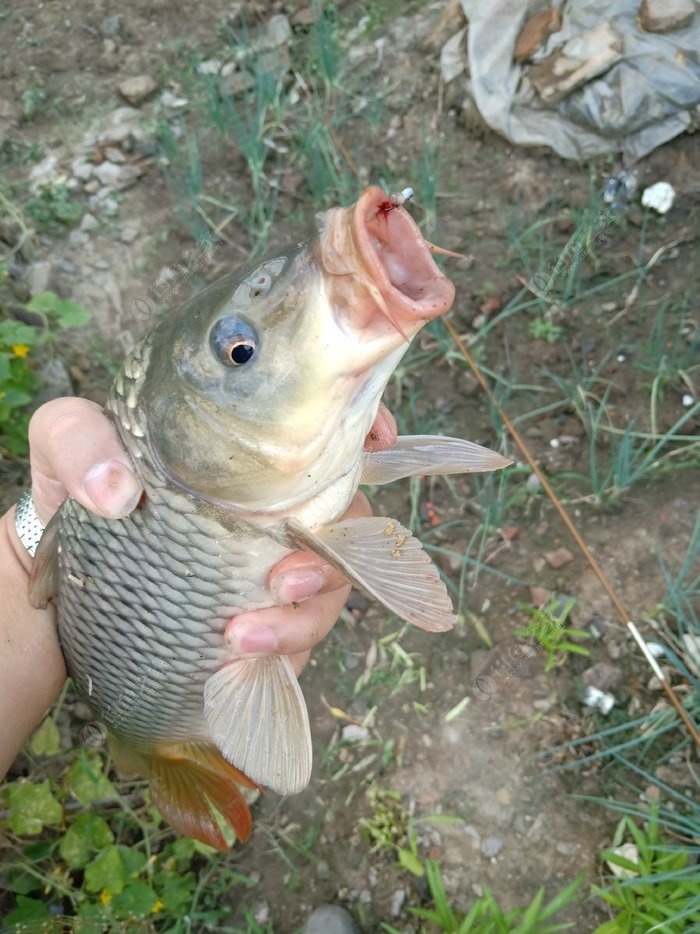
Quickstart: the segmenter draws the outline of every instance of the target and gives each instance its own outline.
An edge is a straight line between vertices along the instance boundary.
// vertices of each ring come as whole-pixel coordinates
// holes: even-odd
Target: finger
[[[313,552],[299,551],[286,556],[272,570],[268,578],[268,587],[275,602],[279,605],[285,605],[305,600],[314,594],[332,591],[347,584],[347,580],[341,572]],[[371,516],[372,512],[369,502],[363,493],[357,492],[342,520]]]
[[[297,677],[299,676],[308,663],[311,656],[311,651],[305,651],[307,652],[298,653],[290,657],[291,664]]]
[[[106,518],[123,518],[136,506],[142,493],[142,487],[132,470],[129,458],[118,439],[115,428],[98,405],[87,400],[76,398],[65,398],[51,401],[40,407],[33,416],[29,428],[32,476],[32,495],[37,513],[42,521],[48,521],[67,494],[87,508]]]
[[[379,451],[390,447],[395,443],[398,433],[396,421],[393,415],[384,405],[380,403],[376,418],[365,441],[364,447],[366,451]]]
[[[267,654],[293,655],[310,650],[327,635],[333,627],[349,595],[351,585],[347,584],[329,593],[318,594],[305,602],[284,607],[271,607],[234,617],[226,627],[225,638],[234,653],[242,657],[256,657]]]

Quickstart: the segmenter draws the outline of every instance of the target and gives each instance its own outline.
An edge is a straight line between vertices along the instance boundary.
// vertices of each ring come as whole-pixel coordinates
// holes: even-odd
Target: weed
[[[47,921],[64,913],[80,920],[76,931],[121,930],[120,923],[148,923],[146,930],[180,931],[182,918],[190,917],[190,924],[218,927],[229,910],[217,903],[221,893],[233,886],[249,886],[248,879],[212,858],[212,849],[186,837],[173,838],[160,830],[160,819],[138,785],[127,795],[121,795],[106,773],[102,753],[83,749],[56,778],[21,779],[5,784],[0,792],[6,809],[0,820],[6,843],[4,863],[5,890],[13,896],[14,906],[3,920],[11,927]],[[29,744],[34,755],[59,753],[58,731],[49,717]]]
[[[544,888],[540,888],[529,905],[509,910],[502,909],[488,888],[465,915],[451,907],[445,888],[439,862],[430,859],[425,861],[425,872],[432,905],[428,908],[410,908],[411,914],[429,923],[447,934],[538,934],[543,934],[570,929],[573,925],[569,923],[547,924],[556,914],[575,901],[581,880],[575,880],[548,902],[544,903]],[[384,923],[382,929],[390,934],[399,934],[398,930]]]
[[[549,317],[545,316],[535,317],[530,323],[529,329],[532,336],[536,339],[541,339],[546,341],[551,344],[556,343],[563,333],[563,328],[553,323]]]
[[[663,834],[658,806],[652,806],[641,827],[629,816],[623,817],[618,825],[611,848],[601,854],[613,871],[612,884],[607,888],[595,886],[593,891],[613,909],[615,915],[596,929],[595,934],[649,934],[653,932],[675,932],[697,930],[693,925],[700,925],[700,880],[690,846],[673,842],[670,836]],[[626,837],[632,844],[621,846]]]
[[[39,231],[54,232],[77,225],[83,213],[83,207],[81,203],[72,198],[70,191],[64,183],[56,182],[42,187],[27,201],[24,207],[26,212],[32,219]]]
[[[37,327],[12,319],[0,320],[0,449],[13,456],[26,456],[28,450],[27,429],[30,413],[26,410],[41,383],[38,371],[46,355],[51,354],[61,333],[66,329],[86,324],[90,314],[80,306],[68,300],[61,299],[52,292],[44,292],[34,297],[26,306],[27,311],[38,317],[40,323]],[[0,263],[0,289],[6,270]]]
[[[520,608],[524,611],[528,618],[527,626],[514,631],[516,635],[535,641],[544,649],[546,654],[545,665],[546,672],[565,663],[570,653],[587,656],[591,653],[586,647],[573,640],[583,640],[590,637],[589,632],[564,625],[576,601],[574,597],[563,601],[553,596],[545,607],[539,609],[527,604],[519,604]]]

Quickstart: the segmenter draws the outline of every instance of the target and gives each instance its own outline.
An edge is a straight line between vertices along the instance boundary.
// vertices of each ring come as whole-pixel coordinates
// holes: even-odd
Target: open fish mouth
[[[326,229],[321,233],[321,252],[324,269],[333,277],[331,292],[335,305],[343,310],[354,328],[361,328],[366,337],[382,334],[388,324],[406,340],[410,340],[425,322],[441,315],[451,307],[455,293],[453,285],[436,264],[430,249],[416,223],[402,205],[407,195],[388,195],[378,187],[368,187],[353,207],[328,212]],[[348,266],[348,256],[353,258],[352,268]]]
[[[391,319],[397,327],[417,320],[422,323],[446,312],[454,300],[454,287],[436,264],[418,226],[402,205],[400,197],[387,195],[378,188],[368,188],[357,202],[353,215],[353,236],[362,261],[385,302]]]

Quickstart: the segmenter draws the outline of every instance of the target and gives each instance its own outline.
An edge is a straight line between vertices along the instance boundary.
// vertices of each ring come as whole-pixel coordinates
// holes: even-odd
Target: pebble
[[[157,82],[149,75],[140,75],[125,79],[118,86],[118,90],[122,97],[132,106],[137,107],[148,99],[158,88]]]
[[[323,880],[327,880],[330,876],[330,868],[328,862],[322,859],[316,863],[316,874],[319,879]]]
[[[99,221],[93,214],[86,212],[83,216],[80,225],[80,231],[90,231],[96,229],[99,225]]]
[[[406,898],[406,891],[403,889],[398,889],[391,895],[390,908],[391,916],[395,918],[401,914]]]
[[[599,710],[604,716],[608,714],[615,704],[616,700],[612,694],[604,692],[593,686],[587,686],[583,694],[583,703],[588,707]]]
[[[86,181],[90,179],[93,173],[94,167],[93,163],[87,160],[83,155],[74,159],[71,164],[71,171],[74,177],[82,181]]]
[[[140,230],[139,225],[134,222],[126,223],[123,227],[120,234],[120,240],[124,243],[131,243],[138,237]]]
[[[639,863],[639,853],[636,845],[632,843],[625,843],[612,849],[612,852],[630,862]],[[636,871],[619,866],[616,864],[606,860],[606,863],[614,875],[619,878],[631,878],[640,874]]]
[[[557,570],[565,566],[574,560],[573,554],[566,548],[562,546],[552,551],[544,553],[544,557],[548,565],[553,569]]]
[[[341,733],[342,742],[355,743],[366,742],[370,736],[369,730],[363,726],[351,723],[343,727]]]
[[[565,856],[571,856],[575,854],[576,850],[576,845],[571,843],[563,842],[558,842],[556,845],[556,850],[560,855]]]
[[[692,23],[695,13],[695,4],[690,0],[643,0],[640,10],[640,20],[642,28],[648,32],[665,33],[684,28]]]
[[[502,787],[497,790],[495,797],[496,797],[497,802],[503,806],[510,806],[512,803],[512,797],[510,792],[506,787]]]
[[[503,846],[503,841],[501,838],[494,836],[490,836],[483,839],[481,845],[481,852],[486,858],[495,859],[500,852]]]
[[[357,929],[351,916],[346,910],[338,906],[330,905],[323,905],[315,909],[302,928],[302,934],[357,934]]]
[[[77,271],[77,267],[75,263],[67,258],[64,258],[59,261],[58,265],[58,269],[63,273],[68,274],[73,274]]]
[[[532,491],[538,491],[541,487],[541,482],[539,478],[536,474],[532,473],[528,478],[525,485],[527,490]]]
[[[51,263],[47,261],[40,261],[32,264],[28,270],[27,275],[29,290],[32,297],[48,290],[52,267]]]
[[[666,181],[661,181],[645,189],[642,195],[641,203],[644,207],[648,207],[660,214],[666,214],[671,208],[675,200],[675,191],[672,185]]]
[[[94,167],[94,175],[103,186],[113,187],[117,186],[122,176],[122,170],[121,166],[106,160],[99,165]]]

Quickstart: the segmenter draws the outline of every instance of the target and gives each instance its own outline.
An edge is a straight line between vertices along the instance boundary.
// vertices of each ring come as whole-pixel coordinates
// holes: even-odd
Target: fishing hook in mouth
[[[410,187],[406,187],[400,192],[392,194],[390,197],[391,204],[396,207],[401,206],[408,201],[414,196],[414,189]]]

